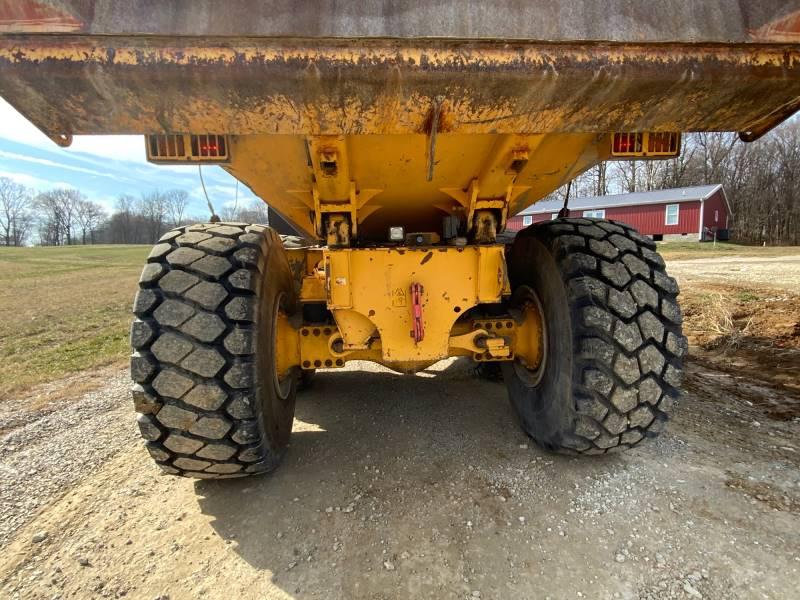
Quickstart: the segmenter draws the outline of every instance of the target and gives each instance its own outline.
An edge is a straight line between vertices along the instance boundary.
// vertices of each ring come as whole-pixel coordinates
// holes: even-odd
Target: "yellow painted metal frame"
[[[504,246],[492,246],[409,248],[382,248],[327,250],[323,252],[325,277],[327,282],[327,306],[332,312],[341,332],[344,350],[365,350],[378,338],[382,341],[381,362],[420,362],[440,360],[449,356],[449,339],[454,324],[461,314],[481,303],[499,303],[510,291],[504,256]],[[415,342],[411,334],[413,323],[410,289],[413,282],[423,287],[421,309],[425,334],[422,340]]]
[[[543,359],[544,349],[542,340],[543,326],[540,315],[532,316],[526,312],[522,320],[507,315],[496,317],[480,317],[474,320],[460,321],[455,324],[448,339],[449,355],[469,357],[478,362],[505,362],[519,359],[526,368],[535,369]],[[308,323],[296,330],[287,319],[280,319],[279,324],[277,355],[279,373],[286,373],[292,366],[304,369],[341,368],[350,360],[366,360],[380,363],[403,372],[413,372],[421,369],[437,361],[432,359],[388,362],[383,360],[381,339],[373,339],[367,348],[344,350],[343,337],[338,325]]]
[[[487,209],[497,211],[501,231],[505,220],[610,156],[610,135],[593,133],[521,134],[462,134],[439,132],[436,139],[436,152],[432,179],[428,181],[428,137],[424,134],[321,136],[283,135],[243,135],[230,137],[231,162],[223,167],[244,183],[302,231],[318,239],[326,239],[323,223],[326,214],[341,213],[350,215],[352,236],[385,239],[390,225],[402,225],[409,231],[440,231],[442,217],[449,214],[462,216],[471,224],[477,210]],[[326,168],[324,163],[336,162],[336,170]]]
[[[293,324],[287,319],[279,320],[278,351],[279,373],[293,366],[309,369],[342,367],[349,360],[370,360],[404,372],[414,372],[448,356],[466,356],[478,361],[510,361],[519,358],[524,365],[533,368],[544,359],[542,314],[526,305],[526,310],[489,316],[482,311],[471,317],[466,316],[469,309],[481,305],[495,305],[506,300],[510,292],[502,246],[456,247],[345,249],[311,248],[288,250],[289,261],[296,278],[301,279],[300,298],[302,303],[323,303],[333,314],[335,322]],[[422,314],[425,330],[425,337],[416,343],[411,335],[413,315],[408,293],[413,282],[423,286]]]
[[[313,210],[314,231],[319,239],[328,237],[324,221],[326,215],[349,215],[348,235],[357,236],[359,223],[378,207],[371,207],[362,211],[367,203],[383,189],[358,189],[356,183],[351,177],[346,136],[307,136],[306,141],[310,162],[310,189],[303,188],[288,191]]]

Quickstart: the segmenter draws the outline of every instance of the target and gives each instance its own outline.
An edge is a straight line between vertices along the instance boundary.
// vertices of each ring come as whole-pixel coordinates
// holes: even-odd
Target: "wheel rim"
[[[541,380],[546,367],[548,351],[547,340],[547,332],[542,305],[535,291],[530,286],[521,286],[513,293],[512,304],[521,316],[521,321],[517,328],[517,347],[513,364],[515,372],[527,386],[536,386]]]
[[[271,369],[273,376],[273,386],[277,397],[285,401],[291,393],[292,377],[290,372],[285,373],[282,379],[277,366],[278,346],[278,338],[281,328],[279,324],[281,320],[284,320],[288,318],[282,307],[282,301],[284,296],[283,291],[276,296],[272,312],[273,316],[272,331],[272,362]]]

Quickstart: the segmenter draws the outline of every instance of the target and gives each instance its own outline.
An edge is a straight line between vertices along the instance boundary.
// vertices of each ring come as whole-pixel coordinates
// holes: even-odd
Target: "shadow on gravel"
[[[560,464],[570,460],[546,454],[535,447],[517,426],[503,384],[477,379],[470,371],[471,363],[456,361],[441,370],[432,370],[413,376],[381,372],[334,371],[318,373],[311,389],[298,397],[295,426],[291,446],[283,465],[272,475],[246,479],[196,482],[198,501],[202,512],[212,517],[211,525],[251,566],[272,571],[275,583],[286,589],[313,576],[319,585],[344,585],[344,564],[368,553],[374,558],[382,556],[381,541],[404,536],[409,540],[423,532],[449,528],[468,516],[452,514],[453,495],[464,496],[467,511],[485,514],[488,520],[508,520],[504,505],[522,468],[531,469],[530,465],[556,465],[542,469],[542,489],[550,493],[564,482],[555,482]],[[454,577],[453,584],[459,579],[457,569],[439,576]],[[615,458],[591,462],[613,464]],[[480,536],[473,534],[473,543],[480,544]],[[337,562],[341,573],[330,567]],[[384,560],[396,561],[390,553]],[[495,537],[485,541],[496,544]]]

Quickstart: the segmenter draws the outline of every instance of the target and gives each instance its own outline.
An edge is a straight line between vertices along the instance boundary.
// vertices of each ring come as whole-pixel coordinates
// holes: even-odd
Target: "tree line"
[[[173,190],[165,192],[156,191],[137,197],[122,195],[117,199],[114,211],[104,224],[102,231],[103,243],[124,244],[153,244],[168,230],[177,226],[200,222],[207,222],[210,215],[187,217],[186,213],[190,199],[188,193],[183,190]],[[226,221],[253,223],[268,223],[267,205],[258,199],[240,205],[237,201],[223,205],[218,214],[221,220]]]
[[[32,243],[49,246],[104,243],[115,244],[154,244],[167,230],[180,225],[208,221],[208,216],[187,216],[190,198],[185,190],[154,191],[137,196],[120,195],[110,213],[102,204],[89,200],[78,189],[58,188],[38,193],[3,176],[0,180],[0,246],[24,246]],[[224,220],[257,223],[268,222],[266,205],[260,201],[252,201],[241,205],[237,202],[224,206],[219,215]]]

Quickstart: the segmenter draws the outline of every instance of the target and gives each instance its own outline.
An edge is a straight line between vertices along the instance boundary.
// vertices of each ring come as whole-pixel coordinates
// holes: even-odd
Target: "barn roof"
[[[639,205],[643,205],[705,200],[721,189],[730,213],[730,208],[721,184],[706,185],[634,193],[576,198],[569,199],[569,210],[587,210]],[[564,201],[556,199],[547,199],[538,202],[523,210],[519,215],[529,215],[556,212],[561,209]]]

